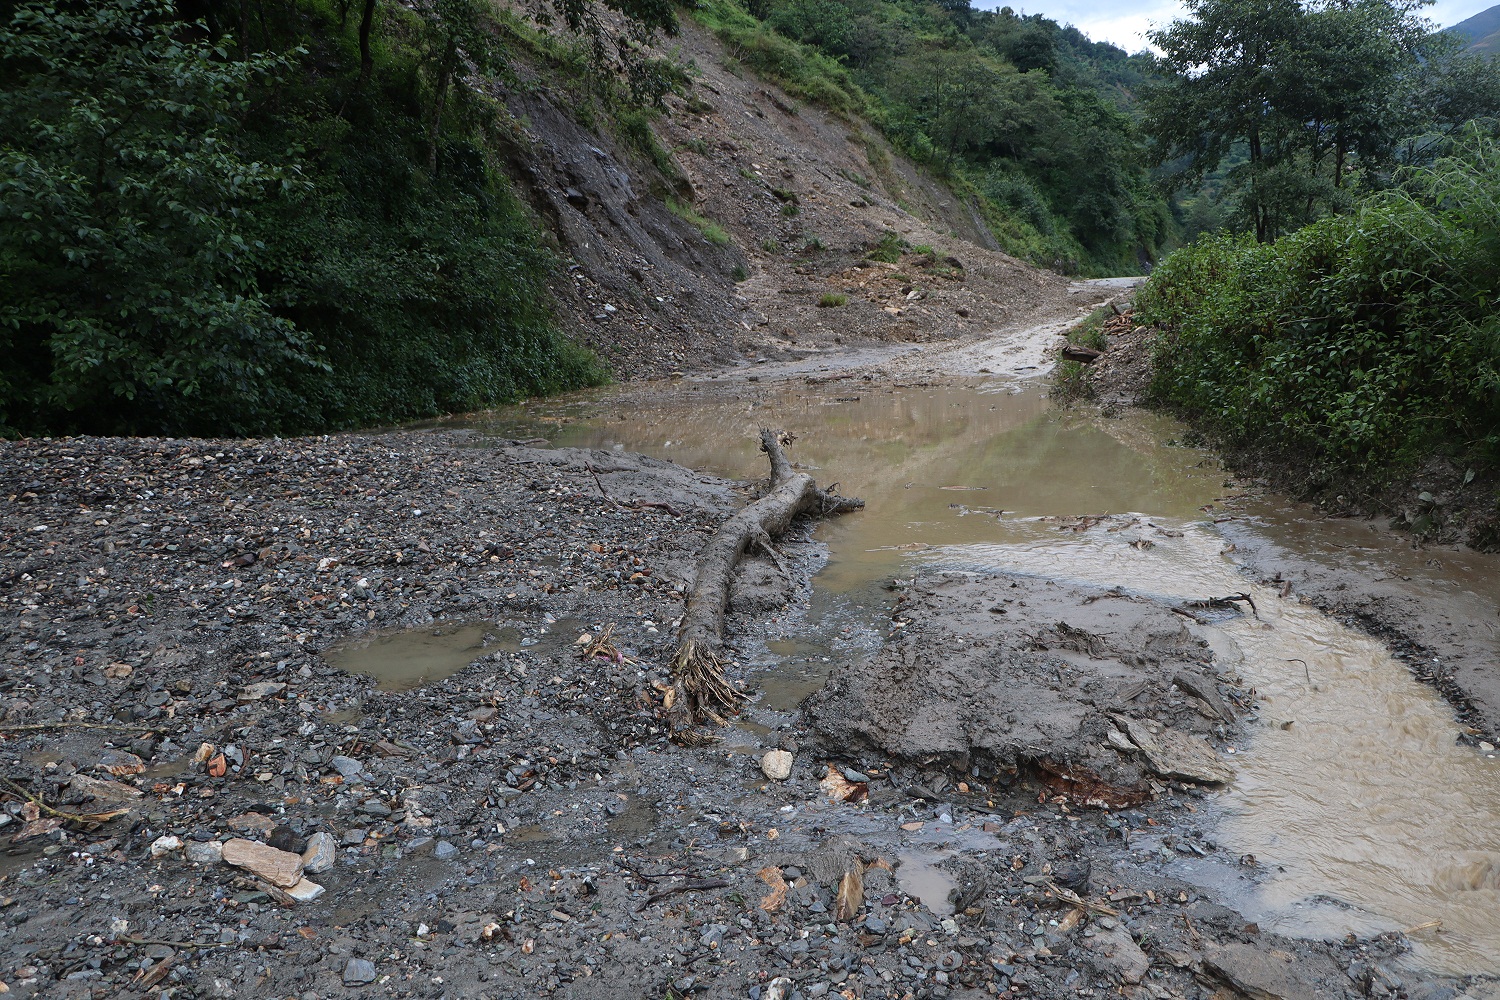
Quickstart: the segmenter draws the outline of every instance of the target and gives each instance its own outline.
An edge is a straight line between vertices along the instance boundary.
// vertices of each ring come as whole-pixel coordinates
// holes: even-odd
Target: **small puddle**
[[[502,627],[490,622],[469,622],[425,627],[407,631],[362,637],[329,650],[323,655],[330,664],[351,673],[366,675],[376,679],[378,689],[386,691],[409,691],[449,676],[481,657],[497,650],[511,652],[519,651],[522,641],[519,631],[513,627]]]
[[[951,893],[957,888],[957,881],[941,868],[941,864],[954,856],[954,851],[930,849],[905,850],[898,855],[899,863],[896,869],[896,879],[899,886],[907,895],[918,899],[937,917],[951,916],[955,911]]]
[[[1500,761],[1458,745],[1452,712],[1377,643],[1267,588],[1252,588],[1222,553],[1228,544],[1203,512],[1227,493],[1223,470],[1208,452],[1165,444],[1182,429],[1167,418],[1134,412],[1116,420],[1054,410],[1040,390],[978,384],[894,389],[850,379],[829,383],[766,383],[753,389],[691,381],[635,399],[619,391],[510,409],[470,424],[504,437],[543,437],[555,445],[638,451],[720,475],[754,479],[765,475],[755,433],[763,424],[783,427],[798,437],[792,457],[821,481],[869,501],[865,512],[818,525],[816,536],[830,547],[829,565],[817,576],[806,636],[771,646],[777,662],[755,675],[762,710],[787,713],[822,683],[831,664],[889,628],[889,598],[880,585],[922,566],[1022,573],[1124,589],[1174,602],[1250,590],[1261,614],[1204,625],[1224,670],[1235,671],[1260,694],[1262,709],[1234,758],[1240,777],[1208,810],[1226,861],[1179,861],[1183,874],[1226,894],[1226,901],[1270,929],[1322,938],[1413,927],[1414,963],[1452,974],[1500,972],[1500,820]],[[1350,561],[1367,557],[1345,523],[1320,521],[1262,505],[1230,527],[1237,537],[1254,537]],[[1469,602],[1491,619],[1500,585],[1500,560],[1467,554],[1451,558],[1457,574],[1428,560],[1410,570],[1417,583]],[[941,871],[942,849],[912,851],[897,871],[902,887],[941,913],[953,881]],[[1062,531],[1049,516],[1130,512],[1167,532]],[[1255,855],[1257,865],[1233,865],[1240,855]]]

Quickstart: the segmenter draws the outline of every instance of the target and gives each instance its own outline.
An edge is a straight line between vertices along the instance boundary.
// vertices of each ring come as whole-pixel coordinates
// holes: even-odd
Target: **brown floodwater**
[[[1173,444],[1182,429],[1167,418],[1135,413],[1116,419],[1054,408],[1039,389],[992,384],[892,387],[853,379],[822,384],[685,382],[671,392],[619,390],[511,409],[469,421],[469,425],[505,437],[543,437],[555,445],[638,451],[720,475],[755,479],[766,472],[755,439],[759,426],[776,426],[797,435],[791,457],[820,481],[869,501],[866,511],[818,526],[830,559],[816,580],[810,621],[822,637],[770,648],[773,709],[786,712],[820,684],[835,656],[860,654],[859,643],[840,639],[872,627],[854,610],[878,603],[881,583],[925,567],[1017,572],[1126,589],[1176,602],[1249,590],[1261,613],[1203,627],[1221,663],[1260,695],[1261,709],[1232,757],[1239,776],[1214,802],[1215,837],[1231,860],[1253,854],[1255,865],[1181,861],[1182,873],[1217,891],[1250,919],[1285,933],[1323,938],[1409,928],[1416,964],[1448,974],[1500,971],[1500,759],[1456,743],[1459,731],[1449,708],[1379,644],[1296,601],[1246,581],[1213,517],[1237,493],[1212,453]],[[1493,621],[1500,588],[1500,560],[1467,552],[1411,553],[1365,525],[1324,521],[1299,506],[1264,496],[1242,505],[1233,532],[1256,536],[1309,560],[1411,576],[1483,623]],[[941,856],[909,858],[904,877],[937,897]],[[1060,531],[1057,518],[1084,514],[1131,515],[1084,531]]]

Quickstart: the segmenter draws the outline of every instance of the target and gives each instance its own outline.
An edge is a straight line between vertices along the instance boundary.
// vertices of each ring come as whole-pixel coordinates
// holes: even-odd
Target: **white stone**
[[[326,892],[324,887],[303,877],[294,885],[286,889],[287,894],[299,903],[306,903],[311,902]]]
[[[183,848],[183,841],[175,835],[167,835],[158,838],[151,844],[150,853],[152,858],[160,858]]]
[[[766,752],[761,759],[761,769],[767,778],[777,781],[784,781],[790,777],[794,758],[790,752],[779,749],[774,749]]]

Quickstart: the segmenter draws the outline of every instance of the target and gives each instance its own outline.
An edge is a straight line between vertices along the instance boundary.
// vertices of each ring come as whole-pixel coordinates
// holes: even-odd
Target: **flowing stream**
[[[687,380],[670,391],[613,390],[503,410],[468,423],[486,433],[515,438],[543,437],[555,445],[638,451],[721,475],[750,479],[765,475],[755,431],[770,424],[797,435],[792,457],[825,484],[869,501],[866,511],[818,527],[831,558],[816,580],[811,614],[821,638],[771,644],[772,678],[758,677],[775,710],[787,711],[822,682],[831,659],[868,648],[885,581],[923,566],[1003,570],[1124,588],[1173,601],[1251,590],[1260,613],[1205,628],[1222,668],[1258,692],[1261,709],[1235,750],[1240,777],[1211,806],[1223,859],[1174,860],[1175,873],[1219,892],[1248,918],[1285,933],[1325,938],[1403,928],[1415,943],[1414,962],[1439,973],[1500,973],[1500,759],[1455,742],[1459,731],[1449,708],[1378,643],[1241,575],[1216,517],[1234,516],[1234,528],[1314,561],[1356,560],[1404,574],[1493,621],[1500,587],[1500,560],[1468,554],[1453,571],[1350,536],[1369,527],[1325,522],[1278,498],[1248,496],[1230,485],[1214,455],[1172,442],[1181,429],[1168,419],[1137,413],[1114,419],[1054,408],[1038,385],[996,380],[895,387],[848,378],[812,383],[799,378],[758,383]],[[1059,532],[1054,517],[1127,513],[1182,534],[1143,552],[1109,531]]]

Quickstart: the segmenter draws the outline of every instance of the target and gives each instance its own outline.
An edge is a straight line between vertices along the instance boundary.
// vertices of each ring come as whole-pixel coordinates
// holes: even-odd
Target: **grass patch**
[[[827,308],[840,307],[846,305],[848,301],[847,295],[839,293],[825,293],[819,299],[817,305],[821,308]]]
[[[726,248],[732,244],[732,238],[723,228],[688,205],[673,198],[667,198],[665,203],[670,212],[695,226],[709,243]]]
[[[867,258],[879,262],[893,264],[900,262],[902,255],[909,244],[896,232],[887,230],[876,244],[867,252]]]

